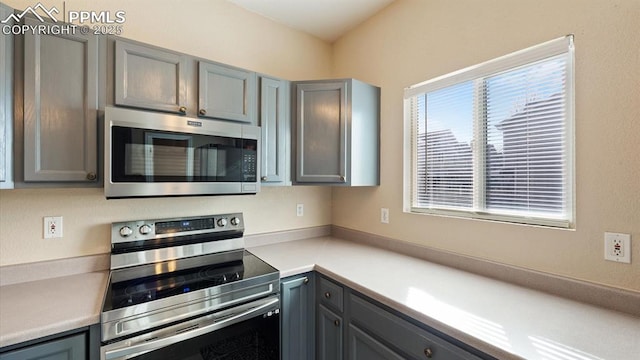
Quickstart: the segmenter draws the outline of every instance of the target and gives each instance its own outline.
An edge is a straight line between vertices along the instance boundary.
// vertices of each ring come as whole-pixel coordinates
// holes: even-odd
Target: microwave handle
[[[151,341],[146,341],[142,340],[140,344],[133,344],[129,341],[123,340],[119,346],[102,352],[101,360],[114,360],[126,359],[169,346],[173,344],[193,338],[237,323],[250,319],[267,311],[274,311],[279,309],[279,297],[268,297],[243,306],[237,306],[243,310],[238,313],[225,314],[221,320],[216,321],[215,318],[217,314],[213,314],[214,320],[207,325],[202,327],[198,327],[192,330],[181,332],[178,331],[172,335]],[[196,325],[183,325],[185,329]],[[228,311],[223,311],[220,313],[225,313]]]

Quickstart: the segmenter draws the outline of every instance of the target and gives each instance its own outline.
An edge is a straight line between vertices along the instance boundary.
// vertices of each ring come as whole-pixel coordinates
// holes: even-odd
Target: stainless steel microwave
[[[104,185],[106,198],[216,195],[225,194],[248,194],[257,193],[260,189],[259,177],[260,140],[261,132],[259,127],[215,120],[207,120],[167,114],[113,107],[105,107],[105,183]]]

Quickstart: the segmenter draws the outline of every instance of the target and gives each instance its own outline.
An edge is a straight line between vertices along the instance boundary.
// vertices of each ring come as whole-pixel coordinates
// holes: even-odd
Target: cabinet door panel
[[[238,121],[256,124],[255,108],[256,88],[256,74],[251,72],[232,68],[212,63],[199,62],[199,115],[205,117]]]
[[[349,329],[349,360],[403,360],[404,358],[367,334],[354,325],[350,324]]]
[[[288,82],[286,81],[262,77],[260,80],[260,124],[262,131],[262,165],[261,172],[263,185],[274,183],[283,184],[289,181],[287,174],[290,140],[290,131],[289,116],[287,116],[288,106]]]
[[[116,41],[115,50],[115,104],[176,113],[184,113],[180,108],[187,105],[186,74],[186,56],[168,51],[161,50],[121,41]]]
[[[12,148],[13,144],[13,98],[12,94],[13,88],[13,35],[3,35],[0,38],[0,189],[13,188],[13,174],[12,170],[13,152]],[[0,18],[7,19],[12,10],[3,4],[0,4]],[[13,26],[13,21],[9,18],[5,26]]]
[[[86,351],[85,334],[80,334],[52,341],[1,354],[0,360],[82,360],[86,359]]]
[[[98,38],[91,35],[36,35],[26,32],[24,40],[24,177],[24,181],[92,181],[96,179],[97,167],[97,119],[98,97]]]
[[[343,335],[343,322],[342,317],[334,313],[322,305],[318,305],[318,333],[317,344],[318,360],[341,360],[343,357],[343,347],[342,343]]]
[[[342,286],[335,283],[323,277],[320,277],[319,284],[319,302],[329,308],[332,308],[340,312],[344,311],[343,304],[343,299],[344,291]]]
[[[479,360],[476,356],[442,338],[423,329],[381,308],[361,297],[349,295],[350,321],[357,323],[358,327],[379,338],[384,340],[387,344],[403,351],[411,358],[416,359],[424,358],[427,351],[433,359],[454,360]]]
[[[297,84],[297,112],[296,116],[297,136],[297,147],[296,180],[300,182],[335,183],[344,183],[346,176],[347,106],[347,82],[337,82],[335,83]]]
[[[314,320],[314,294],[312,273],[305,276],[282,280],[282,360],[314,360],[314,331],[315,327]]]

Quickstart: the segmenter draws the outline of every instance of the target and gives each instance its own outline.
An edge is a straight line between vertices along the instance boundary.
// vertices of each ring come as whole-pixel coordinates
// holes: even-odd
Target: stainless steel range
[[[279,271],[244,249],[244,221],[241,213],[231,214],[112,223],[111,274],[101,313],[102,341],[101,360],[147,359],[204,360],[279,359]]]

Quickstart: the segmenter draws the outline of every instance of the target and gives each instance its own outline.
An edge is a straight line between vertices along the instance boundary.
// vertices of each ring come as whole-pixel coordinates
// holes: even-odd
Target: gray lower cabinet
[[[100,37],[80,34],[48,35],[27,32],[21,39],[23,80],[20,84],[23,98],[16,102],[24,107],[20,109],[21,119],[16,113],[16,122],[20,124],[24,141],[23,152],[23,182],[82,183],[97,183],[98,173],[98,153],[97,128],[99,101]],[[36,20],[25,18],[26,24],[36,26],[41,23]]]
[[[0,124],[0,189],[8,189],[13,188],[13,97],[13,35],[7,35],[3,34],[0,38]],[[0,3],[0,19],[6,19],[14,10]],[[9,22],[2,25],[9,27],[13,24],[11,19],[8,19]]]
[[[314,360],[315,318],[314,313],[315,299],[315,288],[314,273],[307,273],[286,278],[281,280],[281,296],[282,300],[281,305],[282,309],[281,316],[281,336],[282,340],[281,355],[282,360]]]
[[[256,73],[222,64],[200,61],[198,65],[199,72],[198,93],[198,116],[203,117],[237,121],[256,125],[256,102],[257,86]]]
[[[397,353],[356,326],[357,325],[350,324],[348,329],[349,335],[348,341],[349,345],[348,354],[348,359],[359,360],[404,360],[405,358]]]
[[[318,306],[317,343],[317,360],[339,360],[343,359],[343,317],[337,313],[330,310],[321,304]]]
[[[362,359],[427,359],[460,360],[479,360],[480,358],[442,338],[431,333],[388,311],[366,299],[355,294],[349,292],[348,303],[350,320],[349,331],[349,360]],[[370,357],[374,352],[378,357]]]
[[[479,352],[453,340],[447,340],[445,336],[439,336],[423,327],[417,325],[408,318],[399,314],[395,314],[381,305],[358,294],[349,288],[320,275],[317,278],[316,311],[317,321],[316,334],[316,358],[320,360],[333,360],[346,358],[348,360],[395,360],[408,359],[479,360]]]
[[[294,105],[296,134],[295,139],[296,158],[295,165],[295,182],[302,184],[324,184],[350,186],[379,186],[379,134],[380,112],[380,88],[352,79],[339,79],[337,80],[302,81],[293,82],[295,98]]]
[[[188,57],[180,53],[132,42],[116,39],[115,44],[115,66],[114,83],[115,93],[114,104],[119,105],[182,114],[186,114],[187,110],[188,64]]]
[[[317,303],[317,359],[322,360],[334,360],[343,359],[344,347],[343,348],[345,319],[344,316],[344,288],[340,285],[324,277],[320,276],[318,280]]]
[[[57,339],[0,354],[0,360],[82,360],[87,359],[86,338],[85,333],[79,334]]]
[[[285,80],[264,76],[259,76],[259,123],[262,133],[261,184],[269,186],[282,186],[291,184],[290,178],[291,136],[289,82]]]

